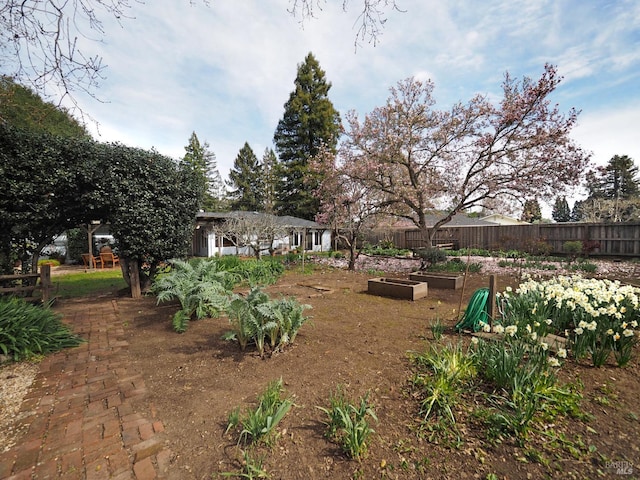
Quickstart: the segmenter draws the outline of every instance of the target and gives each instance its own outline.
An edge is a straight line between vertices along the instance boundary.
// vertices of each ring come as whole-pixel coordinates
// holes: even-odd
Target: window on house
[[[320,245],[322,244],[321,237],[321,232],[317,231],[316,231],[314,233],[314,245]]]
[[[231,247],[235,246],[235,244],[232,239],[228,238],[227,236],[223,236],[222,239],[222,246],[225,247]]]

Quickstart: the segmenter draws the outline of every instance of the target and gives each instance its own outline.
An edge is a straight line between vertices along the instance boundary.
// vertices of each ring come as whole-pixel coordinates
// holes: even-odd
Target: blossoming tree
[[[348,114],[345,138],[339,149],[340,160],[349,169],[352,178],[360,183],[378,199],[380,208],[390,208],[395,215],[409,220],[422,231],[425,244],[430,245],[437,229],[449,222],[455,214],[473,207],[504,205],[508,206],[524,198],[554,197],[571,186],[578,185],[589,162],[589,156],[568,137],[576,123],[578,112],[572,108],[567,114],[561,113],[557,105],[552,106],[549,97],[562,80],[554,67],[546,64],[543,75],[536,81],[529,78],[517,82],[507,73],[503,84],[503,97],[496,105],[486,96],[476,96],[466,103],[458,103],[448,110],[436,110],[433,95],[434,83],[410,78],[398,83],[384,106],[376,108],[361,121],[353,111]],[[434,226],[427,225],[426,216],[435,212],[445,212]]]

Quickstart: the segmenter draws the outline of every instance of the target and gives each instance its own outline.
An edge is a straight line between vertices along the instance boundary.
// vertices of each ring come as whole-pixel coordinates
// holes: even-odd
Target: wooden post
[[[101,226],[99,221],[94,221],[98,223],[90,222],[92,223],[87,224],[86,230],[88,235],[87,241],[88,239],[89,265],[89,269],[94,269],[93,260],[93,244],[92,237],[94,232]]]
[[[129,277],[130,281],[131,297],[135,299],[141,298],[141,293],[139,272],[138,267],[138,261],[134,259],[129,261],[128,263]]]
[[[52,284],[51,279],[51,266],[48,264],[43,264],[40,268],[40,279],[42,294],[42,302],[45,304],[50,300]]]
[[[302,231],[301,248],[302,246],[302,271],[304,275],[305,263],[305,259],[306,239],[306,229],[305,227]]]
[[[492,325],[495,318],[496,308],[496,302],[495,302],[498,285],[497,279],[497,275],[491,274],[489,280],[489,288],[488,309],[488,313],[490,324]]]

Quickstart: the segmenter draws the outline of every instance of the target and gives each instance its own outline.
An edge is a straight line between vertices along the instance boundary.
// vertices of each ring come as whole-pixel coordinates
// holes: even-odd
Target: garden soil
[[[337,269],[321,268],[312,274],[288,273],[266,290],[273,295],[295,296],[300,302],[311,305],[311,321],[301,328],[294,344],[284,351],[259,357],[253,348],[241,351],[236,343],[222,339],[229,327],[227,318],[193,320],[185,334],[174,333],[170,320],[177,308],[174,304],[158,305],[152,297],[135,300],[118,297],[119,314],[129,338],[131,362],[145,379],[149,394],[134,406],[145,415],[150,411],[165,425],[167,447],[173,452],[170,465],[162,475],[170,479],[222,478],[220,473],[241,471],[243,459],[236,432],[225,433],[229,413],[239,406],[243,410],[257,407],[256,400],[270,382],[280,379],[295,405],[277,427],[278,437],[271,446],[261,445],[251,452],[252,458],[263,458],[263,467],[272,479],[439,479],[640,478],[640,380],[637,350],[631,365],[620,369],[611,364],[598,369],[568,362],[558,373],[565,382],[582,382],[582,408],[594,418],[589,421],[559,418],[536,427],[566,440],[556,445],[540,434],[534,434],[522,447],[508,437],[499,442],[488,441],[486,429],[472,419],[477,392],[465,392],[465,407],[455,412],[460,436],[435,436],[423,425],[419,409],[420,396],[411,387],[412,368],[407,353],[426,351],[434,341],[430,325],[439,320],[447,326],[444,341],[469,343],[470,336],[456,334],[453,328],[474,291],[489,284],[487,274],[470,274],[462,291],[431,289],[427,297],[416,301],[391,299],[367,294],[367,281],[373,275]],[[325,438],[325,415],[318,407],[329,407],[329,397],[340,384],[354,401],[366,394],[378,417],[366,456],[360,462],[346,457],[339,446]],[[499,288],[518,285],[514,276],[500,276]]]

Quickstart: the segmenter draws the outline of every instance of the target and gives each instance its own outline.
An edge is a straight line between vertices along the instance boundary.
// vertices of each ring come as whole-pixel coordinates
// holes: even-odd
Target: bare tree
[[[594,197],[586,200],[582,203],[581,208],[582,217],[581,221],[593,223],[605,222],[607,223],[640,221],[640,198],[618,199],[610,199]]]
[[[275,248],[274,243],[276,239],[282,237],[287,234],[287,230],[278,217],[274,215],[251,212],[239,212],[238,215],[228,218],[220,228],[224,230],[224,235],[232,240],[238,248],[249,247],[257,259],[261,258],[262,252],[268,251],[270,255],[273,255]]]

